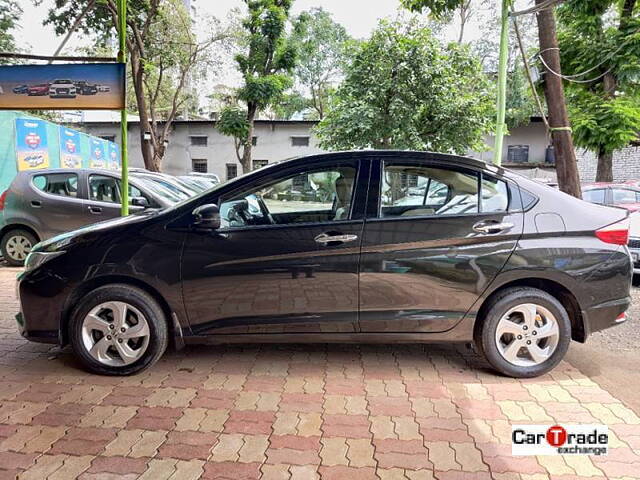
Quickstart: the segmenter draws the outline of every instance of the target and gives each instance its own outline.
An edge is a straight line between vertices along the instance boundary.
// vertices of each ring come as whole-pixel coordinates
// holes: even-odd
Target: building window
[[[201,146],[206,147],[208,143],[208,137],[206,136],[190,136],[190,140],[191,146]]]
[[[98,137],[108,141],[113,142],[115,142],[115,135],[101,135]]]
[[[257,160],[253,160],[253,170],[256,170],[265,166],[268,164],[268,160],[261,160],[255,159]]]
[[[295,137],[291,137],[291,145],[294,147],[308,147],[309,145],[309,137],[307,136],[293,136]]]
[[[257,136],[253,136],[252,139],[252,146],[257,146],[258,141],[258,137]]]
[[[208,169],[208,164],[207,159],[192,159],[192,171],[195,172],[203,173],[207,173]]]
[[[529,145],[509,145],[507,153],[507,163],[527,163],[529,156]]]
[[[237,164],[226,164],[226,176],[227,180],[233,179],[233,178],[237,177]]]

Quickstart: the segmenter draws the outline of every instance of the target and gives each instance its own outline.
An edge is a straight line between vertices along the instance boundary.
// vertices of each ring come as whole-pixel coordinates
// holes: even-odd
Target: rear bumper
[[[585,338],[592,333],[604,330],[622,324],[628,319],[624,314],[631,304],[631,297],[629,296],[624,298],[603,303],[592,307],[581,312],[584,320]]]

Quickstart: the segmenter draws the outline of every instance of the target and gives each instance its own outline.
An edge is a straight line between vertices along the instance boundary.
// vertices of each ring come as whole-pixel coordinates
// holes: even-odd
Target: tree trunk
[[[613,173],[612,169],[613,157],[613,153],[610,152],[608,153],[601,150],[598,153],[598,158],[596,178],[596,182],[613,182]]]
[[[257,106],[254,102],[249,102],[247,110],[247,120],[249,127],[247,137],[245,140],[244,145],[243,153],[241,161],[241,165],[244,173],[249,173],[252,169],[252,142],[254,130],[254,122],[257,111]]]
[[[131,52],[131,66],[133,85],[138,109],[140,132],[139,130],[141,151],[145,166],[148,170],[155,171],[159,171],[159,165],[154,160],[154,155],[151,140],[145,140],[144,137],[145,132],[152,133],[152,127],[147,108],[143,82],[143,68],[139,53],[133,49]]]
[[[554,148],[558,181],[560,190],[581,199],[581,189],[574,146],[570,129],[565,130],[552,130],[552,140]],[[553,8],[547,8],[537,14],[539,45],[542,57],[550,69],[560,74],[561,70],[557,38],[555,17]],[[570,126],[564,94],[562,80],[559,76],[547,71],[544,80],[544,90],[548,111],[549,123],[551,128],[566,128]],[[536,0],[536,5],[542,4],[546,0]]]

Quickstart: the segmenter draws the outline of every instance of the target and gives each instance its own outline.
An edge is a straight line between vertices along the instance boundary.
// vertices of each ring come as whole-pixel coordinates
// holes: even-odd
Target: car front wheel
[[[495,296],[489,303],[481,330],[476,339],[476,343],[490,364],[497,370],[505,375],[517,378],[535,377],[546,373],[555,367],[565,355],[571,339],[571,324],[566,310],[556,298],[541,290],[528,287],[517,287],[507,289]]]
[[[69,325],[69,337],[73,350],[88,370],[95,373],[107,375],[130,375],[148,368],[160,358],[166,349],[168,342],[168,333],[167,322],[163,310],[152,296],[139,288],[122,284],[114,284],[100,287],[87,294],[72,313]]]

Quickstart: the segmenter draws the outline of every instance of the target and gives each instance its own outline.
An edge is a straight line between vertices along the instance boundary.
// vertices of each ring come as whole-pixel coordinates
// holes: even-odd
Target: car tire
[[[29,231],[22,229],[12,229],[3,235],[2,240],[0,243],[0,252],[7,263],[12,266],[22,266],[30,250],[38,243],[38,239]]]
[[[86,295],[72,312],[68,328],[70,343],[75,353],[87,370],[96,374],[124,376],[134,374],[148,368],[160,359],[168,345],[168,326],[165,313],[156,300],[142,289],[124,284],[112,284],[97,288]]]
[[[571,338],[571,324],[567,311],[557,299],[548,293],[538,289],[529,287],[515,287],[506,289],[493,297],[486,306],[483,322],[476,336],[476,346],[493,368],[504,375],[516,378],[526,378],[535,377],[549,372],[562,360],[568,349]]]

